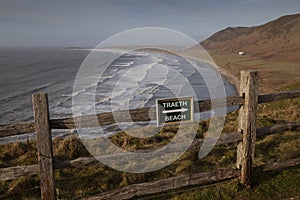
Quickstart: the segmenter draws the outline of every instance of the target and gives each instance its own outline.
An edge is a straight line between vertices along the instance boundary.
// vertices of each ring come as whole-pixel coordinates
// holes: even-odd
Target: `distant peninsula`
[[[69,50],[86,50],[91,48],[86,47],[82,47],[72,46],[70,47],[65,47],[62,49]]]

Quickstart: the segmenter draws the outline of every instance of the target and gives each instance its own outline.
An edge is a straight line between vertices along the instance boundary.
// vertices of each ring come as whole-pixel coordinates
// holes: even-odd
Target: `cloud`
[[[31,0],[2,0],[0,3],[0,24],[1,30],[0,45],[73,45],[80,44],[95,45],[111,35],[128,29],[149,26],[154,26],[174,29],[182,32],[200,41],[217,31],[228,26],[248,26],[260,24],[276,18],[282,15],[296,12],[299,7],[297,1],[261,0],[219,0],[203,1],[191,0],[187,1],[173,0],[88,0],[84,1],[78,0],[53,0],[49,1]]]

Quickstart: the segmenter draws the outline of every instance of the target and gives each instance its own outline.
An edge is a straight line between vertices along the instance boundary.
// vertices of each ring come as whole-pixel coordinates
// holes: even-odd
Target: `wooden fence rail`
[[[29,133],[35,133],[35,126],[34,122],[20,122],[16,123],[4,125],[0,125],[0,138],[3,137],[11,136]],[[258,104],[272,102],[286,99],[299,98],[300,96],[300,90],[296,90],[290,91],[279,92],[271,94],[261,95],[258,96]],[[50,129],[72,129],[76,128],[73,117],[69,117],[71,118],[53,119],[50,120]],[[227,105],[219,105],[218,102],[223,102],[223,99],[219,99],[214,100],[214,104],[219,107],[226,106],[238,106],[242,105],[244,101],[243,97],[237,96],[231,96],[226,98]],[[93,126],[104,125],[110,125],[115,123],[112,112],[102,113],[96,115],[97,119],[98,117],[99,124],[89,124]],[[134,118],[142,117],[138,118],[144,121],[148,121],[151,119],[147,113],[149,113],[149,108],[130,110],[131,116]],[[199,110],[204,111],[209,111],[211,108],[211,100],[206,100],[204,101],[199,101]],[[81,120],[84,121],[89,122],[89,119],[95,116],[80,116]],[[123,111],[120,111],[116,114],[122,115]],[[156,116],[154,112],[152,114],[155,120]],[[194,104],[197,105],[197,103]]]
[[[130,185],[119,189],[102,193],[88,198],[84,198],[87,200],[95,200],[99,199],[103,200],[118,199],[129,199],[138,196],[149,195],[157,193],[160,193],[184,187],[199,185],[206,185],[231,179],[240,177],[241,175],[240,171],[236,169],[222,169],[214,171],[190,174],[173,177],[156,181],[137,184]],[[276,162],[272,164],[261,166],[254,170],[258,172],[266,172],[276,170],[283,169],[297,165],[300,165],[300,158],[297,158],[282,162]]]
[[[24,166],[20,166],[5,168],[0,168],[0,180],[11,180],[31,175],[38,175],[38,170],[39,164]],[[287,123],[277,124],[273,126],[263,127],[257,129],[257,138],[261,138],[270,135],[286,131],[291,131],[300,130],[300,122],[291,122]],[[80,167],[92,164],[100,164],[96,158],[92,157],[81,157],[74,160],[68,161],[58,162],[60,161],[54,161],[54,168],[57,169]],[[242,141],[243,134],[236,132],[234,133],[230,133],[222,134],[217,142],[216,146],[229,144]],[[198,150],[201,145],[204,139],[195,139],[195,140],[190,147],[189,150]],[[142,153],[147,151],[145,150],[139,150]]]
[[[214,104],[214,109],[222,107],[240,106],[239,113],[238,133],[221,134],[217,145],[227,144],[242,141],[238,144],[237,151],[237,167],[241,170],[233,169],[225,169],[209,172],[194,174],[184,175],[147,183],[131,185],[115,191],[111,191],[101,194],[98,198],[108,199],[112,197],[121,199],[128,198],[138,195],[146,195],[178,188],[182,187],[209,183],[236,177],[240,177],[240,182],[246,186],[251,186],[251,181],[256,138],[284,131],[300,129],[300,122],[290,122],[267,127],[256,128],[256,113],[258,104],[300,97],[300,90],[287,91],[264,95],[258,95],[258,71],[242,71],[241,75],[240,96],[235,96],[205,101],[200,101],[195,103],[201,112],[211,110]],[[63,168],[83,166],[98,163],[97,159],[90,157],[79,158],[71,161],[58,162],[54,162],[53,155],[51,133],[51,129],[72,129],[82,127],[104,126],[116,123],[114,119],[116,115],[125,122],[130,120],[137,121],[147,121],[155,119],[156,115],[154,109],[150,108],[146,108],[130,110],[131,119],[124,113],[128,111],[118,111],[114,113],[109,112],[105,113],[97,114],[98,123],[90,119],[95,117],[94,115],[87,116],[73,117],[61,119],[49,119],[49,108],[46,94],[37,94],[32,97],[35,122],[24,122],[5,125],[0,125],[0,138],[10,136],[34,132],[37,133],[37,147],[39,164],[27,166],[21,166],[5,168],[0,169],[0,180],[10,180],[26,176],[39,174],[40,177],[41,199],[56,199],[54,173],[54,168]],[[269,170],[291,166],[300,164],[300,158],[295,159],[258,168],[261,170]],[[195,139],[189,150],[197,149],[201,146],[203,139]],[[73,121],[80,121],[80,127]]]
[[[95,117],[94,115],[88,115],[84,116],[76,117],[76,120],[83,122],[81,127],[93,127],[101,125],[101,126],[110,125],[116,123],[114,119],[114,115],[119,117],[117,118],[122,120],[123,123],[129,120],[138,121],[148,121],[152,119],[156,119],[156,114],[154,109],[148,108],[141,108],[143,109],[138,109],[128,110],[131,115],[132,119],[127,119],[127,111],[117,111],[113,113],[109,112],[97,114],[98,123],[91,123],[91,119]],[[35,126],[34,122],[23,122],[21,123],[17,123],[5,125],[0,125],[0,138],[3,137],[11,136],[29,133],[35,132]],[[243,98],[238,96],[232,96],[224,98],[214,99],[213,102],[215,108],[238,106],[243,104]],[[69,129],[80,128],[75,125],[73,116],[68,118],[56,119],[50,119],[50,129]],[[202,112],[211,110],[211,100],[207,100],[201,101],[194,105],[199,105],[199,109]],[[226,103],[224,106],[224,101]]]

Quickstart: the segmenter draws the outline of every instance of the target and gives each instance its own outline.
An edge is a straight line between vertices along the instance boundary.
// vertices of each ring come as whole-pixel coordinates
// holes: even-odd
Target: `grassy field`
[[[271,61],[262,60],[251,56],[252,55],[247,55],[241,56],[237,54],[226,54],[220,55],[221,54],[210,53],[215,63],[223,69],[229,72],[235,76],[239,78],[240,70],[260,70],[260,77],[259,81],[260,85],[260,93],[266,93],[273,92],[279,89],[284,85],[292,84],[299,81],[300,73],[300,65],[299,63]]]
[[[112,169],[101,164],[78,168],[55,170],[55,177],[60,198],[65,199],[75,199],[114,189],[131,184],[156,180],[183,174],[207,171],[222,168],[235,168],[236,144],[216,146],[211,153],[203,159],[197,160],[197,151],[188,151],[173,164],[158,171],[141,174],[135,174],[120,172]],[[202,188],[186,188],[182,191],[172,191],[165,195],[155,196],[146,198],[163,199],[279,199],[297,196],[300,192],[300,168],[296,167],[285,171],[256,174],[254,180],[254,188],[250,190],[239,185],[238,180],[233,180],[220,184]],[[256,150],[256,156],[255,164],[258,165],[300,157],[300,136],[298,131],[294,132],[286,132],[266,137],[257,141]],[[258,127],[274,124],[285,121],[299,121],[300,117],[300,99],[294,99],[259,105],[258,120]],[[34,141],[29,141],[26,143],[16,143],[0,146],[0,168],[18,165],[27,165],[37,163],[36,150]],[[39,181],[37,176],[32,176],[10,181],[4,181],[0,182],[0,199],[32,199],[39,198]],[[171,127],[166,127],[158,134],[150,138],[142,140],[128,137],[124,133],[120,133],[111,137],[111,141],[123,148],[129,150],[147,148],[164,145],[176,134],[177,128],[173,126]],[[54,139],[54,151],[55,159],[60,161],[74,159],[83,156],[90,156],[78,138],[74,135],[64,139]],[[237,117],[237,110],[227,116],[223,133],[236,131]],[[196,138],[201,138],[207,129],[208,121],[202,121],[200,124]],[[283,87],[282,89],[294,89],[300,87],[300,82]]]

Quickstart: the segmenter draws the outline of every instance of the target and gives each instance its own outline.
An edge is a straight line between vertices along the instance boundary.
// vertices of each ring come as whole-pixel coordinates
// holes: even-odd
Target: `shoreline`
[[[234,92],[237,94],[239,84],[237,78],[236,78],[228,72],[215,64],[213,61],[209,62],[210,61],[205,60],[192,56],[185,55],[183,56],[187,58],[185,59],[190,59],[194,61],[195,62],[205,62],[209,64],[212,69],[215,68],[220,74],[224,80],[228,82],[230,89],[230,91]],[[23,141],[26,141],[28,136],[25,136],[25,137],[20,139],[20,136],[16,136],[11,138],[13,143],[14,142],[16,141],[20,141],[23,139]],[[0,141],[6,143],[12,142],[10,141]],[[164,53],[166,52],[159,51],[159,53]],[[176,55],[180,56],[180,52]],[[67,135],[69,131],[66,131]],[[80,49],[75,49],[78,50],[82,50]],[[148,50],[151,51],[153,50]],[[5,123],[8,124],[10,123]],[[29,138],[30,140],[30,135]],[[86,50],[85,48],[84,50]]]
[[[197,61],[207,62],[208,63],[213,67],[215,67],[215,68],[228,82],[229,83],[233,86],[236,92],[236,94],[240,94],[239,93],[240,82],[239,79],[226,70],[222,68],[215,63],[205,60],[202,60],[196,57],[192,56],[187,56],[187,58]]]
[[[226,70],[222,68],[215,63],[210,55],[208,53],[209,58],[214,62],[211,62],[207,60],[202,60],[194,56],[188,55],[185,54],[187,53],[184,53],[186,57],[192,59],[196,61],[203,61],[208,63],[212,66],[223,75],[226,80],[235,88],[237,94],[238,94],[240,82],[239,79]],[[68,50],[75,50],[94,51],[92,50],[100,51],[111,50],[111,51],[115,50],[120,51],[125,50],[120,48],[102,49],[90,49],[82,47],[69,47],[63,49]],[[142,48],[140,49],[136,49],[136,50],[144,52],[146,51],[162,53],[173,53],[179,56],[183,56],[180,52],[176,52],[168,51],[161,49],[156,50],[151,48],[147,49],[148,48]]]

